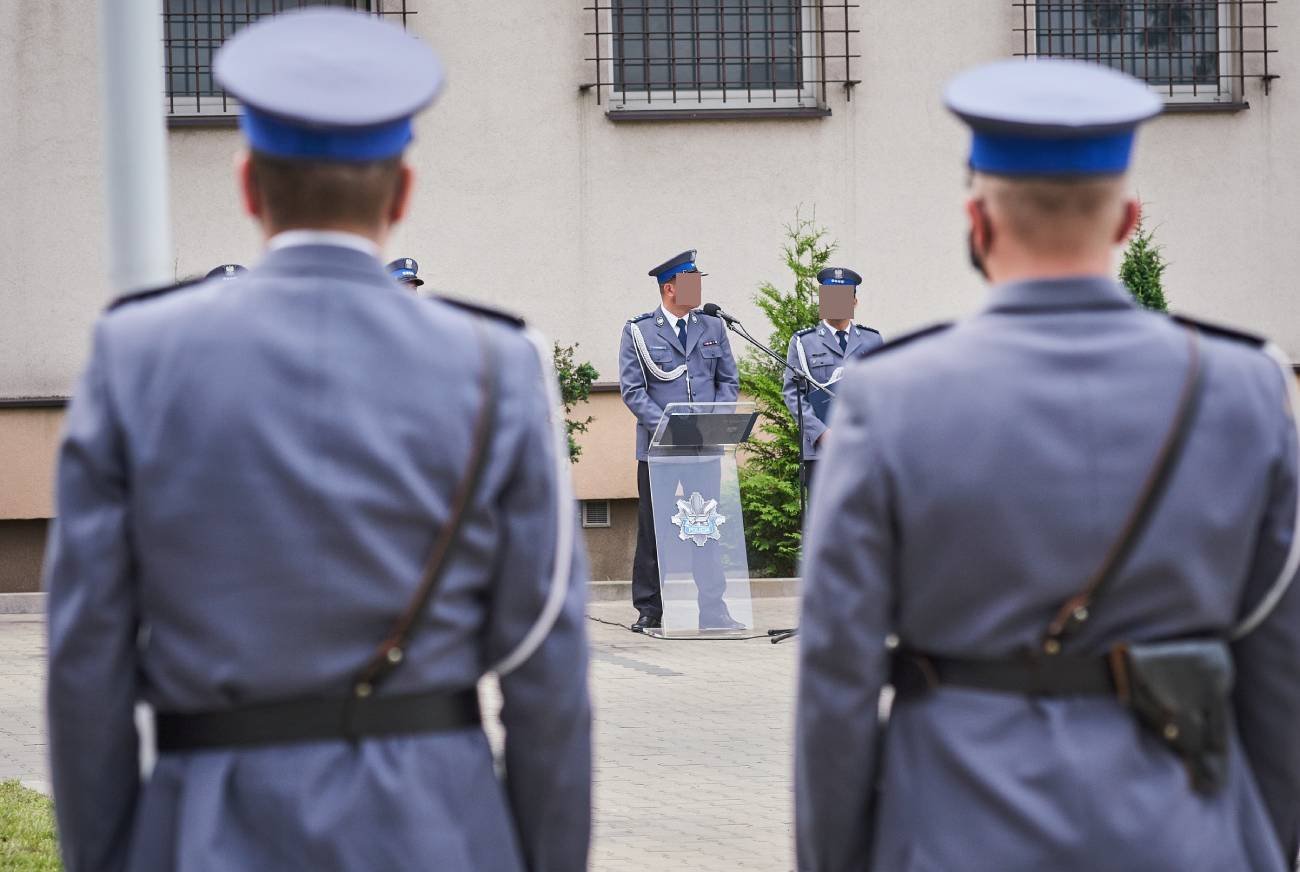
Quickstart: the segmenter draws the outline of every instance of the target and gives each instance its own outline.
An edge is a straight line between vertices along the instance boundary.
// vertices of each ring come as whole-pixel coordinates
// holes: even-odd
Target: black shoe
[[[720,612],[700,613],[697,627],[701,630],[726,630],[731,631],[747,629],[746,625],[734,619],[724,607]]]
[[[637,633],[643,633],[649,629],[661,629],[661,618],[642,614],[630,627],[631,631]]]

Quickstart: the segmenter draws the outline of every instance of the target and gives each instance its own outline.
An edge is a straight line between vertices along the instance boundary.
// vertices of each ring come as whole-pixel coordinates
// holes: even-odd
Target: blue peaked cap
[[[816,276],[818,284],[829,285],[851,285],[856,288],[862,281],[861,275],[850,269],[839,267],[828,267],[821,270]]]
[[[1080,61],[1041,59],[1004,61],[981,66],[961,74],[949,83],[944,96],[946,106],[973,130],[970,167],[977,172],[1014,177],[1072,177],[1122,174],[1129,168],[1138,125],[1159,114],[1164,105],[1151,89],[1135,78],[1105,66]]]
[[[651,269],[648,274],[656,279],[657,283],[661,285],[667,282],[676,275],[683,272],[698,270],[696,262],[697,250],[687,250]]]
[[[253,150],[278,157],[338,161],[375,161],[399,155],[412,139],[412,117],[435,99],[443,80],[442,68],[432,51],[405,31],[374,16],[340,9],[317,8],[283,14],[242,29],[215,54],[212,68],[219,84],[244,104],[240,124]]]

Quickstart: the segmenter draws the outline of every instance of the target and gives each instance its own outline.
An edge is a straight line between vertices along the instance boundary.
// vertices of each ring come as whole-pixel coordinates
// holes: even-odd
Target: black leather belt
[[[942,686],[949,686],[1034,696],[1091,695],[1119,695],[1111,658],[1098,656],[1090,657],[1062,654],[1050,656],[1040,655],[987,660],[936,656],[900,649],[893,659],[891,682],[900,698],[911,697]],[[1121,685],[1125,679],[1122,670],[1119,675]]]
[[[155,719],[157,748],[160,753],[263,746],[334,740],[356,741],[363,738],[439,732],[478,726],[481,720],[476,688],[466,690],[430,692],[417,694],[335,698],[311,698],[260,704],[225,710],[193,713],[158,713]]]

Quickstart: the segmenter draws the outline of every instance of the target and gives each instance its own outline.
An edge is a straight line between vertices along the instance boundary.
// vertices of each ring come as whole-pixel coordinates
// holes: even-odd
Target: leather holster
[[[1234,680],[1233,660],[1227,642],[1217,639],[1189,639],[1117,646],[1112,655],[1112,667],[1118,695],[1132,709],[1141,725],[1178,755],[1186,767],[1194,790],[1205,795],[1214,794],[1225,782],[1228,769],[1228,734],[1230,697]]]

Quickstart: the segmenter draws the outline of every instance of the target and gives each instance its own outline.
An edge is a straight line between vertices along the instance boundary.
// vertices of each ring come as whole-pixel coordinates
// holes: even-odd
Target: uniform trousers
[[[807,501],[811,501],[813,489],[814,477],[814,473],[817,466],[817,459],[807,459],[803,461],[804,465],[804,480],[806,487],[807,497]]]
[[[650,468],[646,461],[639,461],[637,478],[638,490],[638,527],[632,577],[633,603],[641,616],[661,618],[663,611],[660,583],[660,555],[656,544],[655,511],[652,505]],[[723,598],[727,586],[718,542],[708,542],[704,547],[666,535],[665,571],[670,573],[689,567],[697,587],[697,600],[702,620],[726,614]],[[707,499],[717,499],[720,491],[721,467],[718,461],[673,464],[669,461],[655,461],[662,471],[656,477],[663,484],[671,477],[680,486],[683,498],[689,498],[694,490]],[[665,523],[675,512],[675,503],[657,508]]]

